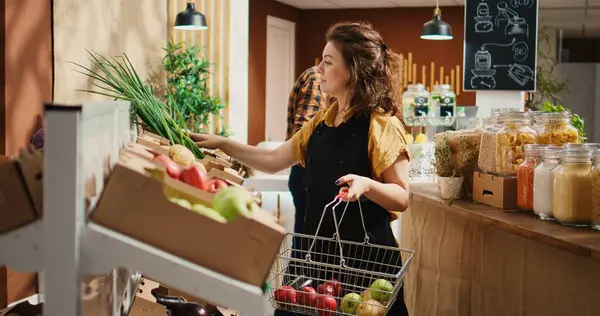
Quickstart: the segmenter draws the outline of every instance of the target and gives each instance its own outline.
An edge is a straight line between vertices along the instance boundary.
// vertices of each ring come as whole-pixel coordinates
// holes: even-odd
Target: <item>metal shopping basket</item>
[[[365,238],[363,242],[344,241],[340,239],[339,229],[350,202],[347,202],[338,222],[335,210],[343,201],[342,194],[338,194],[330,203],[325,206],[314,236],[302,234],[288,233],[282,245],[281,252],[277,257],[268,281],[269,285],[269,299],[274,308],[305,315],[331,316],[336,315],[356,315],[360,313],[366,315],[387,315],[401,288],[407,268],[413,257],[415,251],[393,247],[370,244],[366,229],[360,201],[358,205]],[[329,238],[318,236],[324,217],[330,207],[336,234]]]

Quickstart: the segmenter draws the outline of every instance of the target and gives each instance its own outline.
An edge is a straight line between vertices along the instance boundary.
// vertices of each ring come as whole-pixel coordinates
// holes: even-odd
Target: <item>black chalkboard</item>
[[[466,0],[465,7],[465,30],[463,76],[463,90],[502,90],[535,91],[535,75],[537,59],[538,15],[538,0]]]

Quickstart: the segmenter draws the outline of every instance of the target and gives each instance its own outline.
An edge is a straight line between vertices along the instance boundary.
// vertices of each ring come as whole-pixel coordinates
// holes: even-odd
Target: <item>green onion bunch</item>
[[[185,122],[181,120],[175,120],[170,114],[170,109],[156,96],[152,87],[141,80],[126,54],[120,56],[109,58],[88,51],[91,67],[87,67],[76,63],[71,63],[80,68],[76,71],[92,79],[91,84],[98,89],[80,91],[106,96],[118,100],[130,101],[133,109],[133,114],[142,122],[144,129],[168,139],[171,144],[180,144],[190,149],[199,160],[205,156],[189,136]],[[182,116],[175,113],[176,117]]]

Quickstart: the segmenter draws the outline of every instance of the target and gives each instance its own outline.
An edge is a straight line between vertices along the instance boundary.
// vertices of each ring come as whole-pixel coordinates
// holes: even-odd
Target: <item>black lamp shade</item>
[[[195,10],[195,3],[187,3],[187,6],[185,10],[177,14],[174,27],[177,30],[204,30],[208,29],[206,18],[203,14]]]
[[[449,40],[453,39],[451,28],[449,24],[441,20],[441,13],[438,8],[434,12],[434,16],[432,20],[424,24],[423,31],[420,38],[427,40]]]

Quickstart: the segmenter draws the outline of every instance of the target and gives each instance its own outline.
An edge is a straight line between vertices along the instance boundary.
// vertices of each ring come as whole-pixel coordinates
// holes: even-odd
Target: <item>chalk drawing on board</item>
[[[506,35],[525,35],[527,38],[529,35],[529,26],[526,20],[518,15],[513,9],[509,8],[507,2],[501,2],[497,4],[498,14],[495,20],[496,28],[500,28],[502,24],[505,24],[504,29]]]
[[[520,42],[515,43],[512,48],[513,56],[514,60],[517,61],[521,62],[528,58],[529,50],[529,46],[524,42],[520,41]]]
[[[486,47],[491,46],[509,47],[514,45],[517,39],[513,38],[511,42],[502,44],[496,43],[484,43],[474,55],[474,66],[471,70],[473,77],[470,82],[472,88],[478,90],[487,90],[494,89],[496,85],[495,75],[497,70],[493,68],[492,55]]]
[[[514,81],[518,84],[523,87],[531,80],[535,77],[535,71],[526,65],[518,64],[511,64],[509,65],[494,65],[494,67],[508,67],[508,76]]]
[[[494,31],[494,25],[492,22],[493,17],[490,13],[488,4],[484,0],[478,4],[477,9],[477,14],[474,18],[476,22],[475,25],[475,33],[488,33]]]
[[[535,0],[511,0],[510,3],[510,5],[514,8],[521,8],[523,7],[532,8]]]

